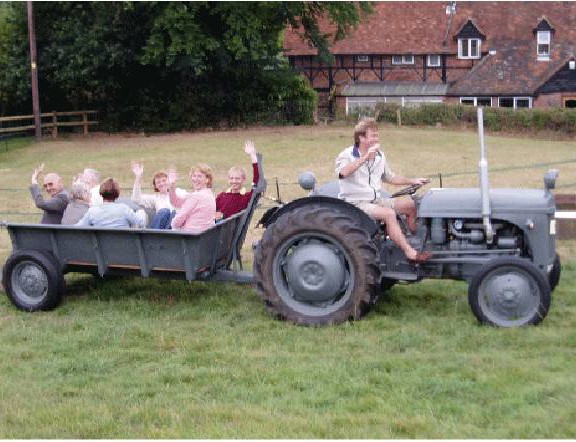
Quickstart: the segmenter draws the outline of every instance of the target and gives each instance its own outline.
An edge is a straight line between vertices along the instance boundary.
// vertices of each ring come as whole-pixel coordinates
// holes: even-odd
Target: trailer
[[[64,275],[69,272],[87,273],[102,277],[110,275],[137,275],[143,277],[211,281],[224,281],[244,283],[253,283],[252,273],[243,270],[241,251],[252,217],[266,186],[261,157],[257,155],[260,179],[254,188],[250,202],[245,210],[219,223],[199,234],[193,234],[183,231],[148,229],[126,229],[56,225],[3,223],[10,236],[13,249],[2,270],[2,281],[7,294],[13,304],[22,310],[33,311],[53,309],[60,304],[65,288]]]

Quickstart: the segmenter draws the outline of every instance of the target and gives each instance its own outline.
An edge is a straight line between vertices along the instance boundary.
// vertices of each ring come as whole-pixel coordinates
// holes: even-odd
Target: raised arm
[[[133,187],[132,200],[137,203],[141,203],[141,181],[144,170],[144,166],[140,163],[135,161],[136,162],[132,162],[132,170],[135,176],[134,184]]]
[[[244,150],[247,155],[249,155],[252,163],[253,171],[253,179],[252,181],[253,185],[257,185],[259,181],[258,161],[256,148],[253,142],[248,139],[245,143]]]
[[[173,207],[177,208],[181,208],[187,198],[178,196],[176,190],[176,182],[178,178],[178,172],[174,169],[169,169],[168,174],[168,182],[170,187],[169,194],[170,202]]]

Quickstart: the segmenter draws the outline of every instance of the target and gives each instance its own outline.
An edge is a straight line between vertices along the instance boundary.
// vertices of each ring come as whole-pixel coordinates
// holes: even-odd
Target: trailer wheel
[[[559,282],[561,274],[561,263],[559,255],[556,253],[555,259],[553,265],[553,266],[549,274],[549,283],[551,291],[554,291]]]
[[[269,311],[277,317],[297,324],[315,326],[341,323],[347,320],[359,320],[377,299],[380,280],[380,269],[378,265],[378,253],[368,234],[348,217],[334,209],[317,206],[310,206],[297,209],[282,216],[267,229],[255,252],[254,271],[258,289]]]
[[[520,258],[510,257],[494,259],[488,263],[473,277],[469,287],[469,304],[475,316],[481,323],[504,327],[517,327],[527,325],[538,325],[547,315],[551,301],[550,287],[547,279],[533,264]]]
[[[49,310],[55,308],[61,301],[64,284],[63,276],[59,271],[54,258],[47,253],[34,250],[16,252],[9,257],[3,269],[3,284],[7,294],[13,304],[20,309],[31,312],[42,310]]]

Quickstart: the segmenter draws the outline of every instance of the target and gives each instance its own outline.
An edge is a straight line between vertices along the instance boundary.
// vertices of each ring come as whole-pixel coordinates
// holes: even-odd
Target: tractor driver
[[[428,252],[417,252],[408,242],[404,235],[396,217],[396,212],[406,215],[408,226],[413,233],[416,229],[416,210],[413,200],[409,198],[394,199],[390,198],[382,198],[380,194],[382,181],[395,185],[421,185],[427,182],[426,178],[406,178],[393,173],[384,154],[380,148],[377,123],[374,118],[363,118],[354,128],[354,144],[341,152],[336,159],[336,172],[339,178],[339,198],[353,204],[365,212],[372,218],[386,224],[388,235],[392,240],[405,254],[409,261],[418,263],[428,260],[432,255]]]

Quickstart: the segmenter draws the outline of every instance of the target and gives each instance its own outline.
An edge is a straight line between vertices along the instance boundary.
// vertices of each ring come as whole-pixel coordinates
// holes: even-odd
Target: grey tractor
[[[391,196],[413,195],[417,207],[418,227],[415,234],[405,231],[408,240],[416,250],[432,252],[432,259],[420,264],[409,262],[401,251],[387,236],[386,227],[377,223],[356,207],[338,198],[338,181],[332,182],[317,187],[312,172],[300,174],[299,183],[310,195],[270,209],[261,220],[266,229],[261,240],[256,247],[254,261],[254,279],[267,308],[274,316],[302,325],[319,326],[360,319],[366,314],[382,292],[399,282],[414,283],[427,278],[462,280],[468,282],[468,301],[473,314],[482,323],[505,327],[536,325],[547,315],[551,301],[551,292],[558,284],[561,266],[555,245],[555,204],[553,192],[558,171],[551,170],[544,176],[544,189],[489,189],[487,164],[483,139],[482,112],[479,108],[479,129],[481,156],[479,166],[480,188],[432,188],[419,197],[416,192],[420,186],[411,186]]]

